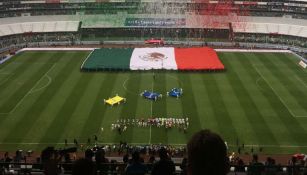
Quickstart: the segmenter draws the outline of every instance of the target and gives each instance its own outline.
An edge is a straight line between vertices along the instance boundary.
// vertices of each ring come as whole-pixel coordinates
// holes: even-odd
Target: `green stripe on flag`
[[[85,62],[82,68],[83,69],[91,70],[104,69],[129,69],[130,63],[130,58],[132,54],[133,50],[132,48],[124,48],[126,49],[118,48],[104,48],[100,49],[97,49],[93,51],[89,57]]]

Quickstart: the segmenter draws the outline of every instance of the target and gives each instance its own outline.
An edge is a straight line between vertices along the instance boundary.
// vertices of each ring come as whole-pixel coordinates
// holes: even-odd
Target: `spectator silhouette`
[[[71,171],[72,169],[72,164],[71,166],[72,161],[69,154],[67,152],[64,156],[64,161],[65,165],[64,163],[63,167],[66,173],[66,171]]]
[[[78,160],[73,164],[72,175],[95,175],[96,173],[95,166],[94,164],[91,160],[83,158]]]
[[[4,156],[4,160],[2,160],[6,163],[12,162],[13,159],[9,157],[9,153],[7,152],[5,152]],[[4,168],[8,170],[9,168],[9,164],[7,164],[3,166]]]
[[[159,154],[160,160],[153,165],[152,172],[151,174],[154,175],[170,175],[174,174],[175,170],[175,166],[174,162],[170,159],[167,153],[167,151],[166,149],[162,147],[159,151]]]
[[[142,164],[140,159],[140,155],[138,151],[135,151],[132,155],[132,159],[131,161],[126,168],[125,173],[127,175],[142,175],[146,174],[148,170],[147,169],[146,165]]]
[[[239,158],[237,162],[237,166],[235,171],[238,172],[245,172],[245,167],[244,166],[245,164],[243,160]]]
[[[128,153],[124,155],[123,158],[123,163],[127,164],[129,160],[129,154]]]
[[[258,161],[258,157],[255,153],[253,156],[253,159],[251,163],[250,162],[250,167],[248,173],[250,175],[261,175],[262,173],[263,171],[264,173],[264,167],[263,163],[259,162]]]
[[[41,154],[41,158],[44,171],[44,174],[47,175],[56,175],[60,173],[60,168],[59,170],[58,164],[60,163],[62,156],[59,156],[57,152],[54,148],[55,147],[48,147],[44,149]]]
[[[105,153],[104,149],[100,149],[100,147],[96,152],[95,156],[96,164],[97,169],[100,171],[100,174],[107,174],[107,173],[109,169],[109,165],[106,163],[109,163],[109,161],[106,157],[105,159]]]
[[[182,162],[181,163],[180,167],[182,171],[181,170],[181,175],[187,175],[187,158],[183,158]]]
[[[85,152],[85,158],[89,160],[93,160],[92,159],[94,155],[94,152],[90,149],[87,149]]]
[[[151,171],[154,163],[156,162],[155,157],[156,156],[151,155],[148,161],[148,165],[147,166],[149,171]]]
[[[275,163],[275,160],[273,158],[269,157],[267,157],[267,161],[265,163],[265,174],[268,175],[276,175],[278,171],[278,167]]]
[[[187,170],[189,175],[226,175],[229,171],[229,161],[227,155],[227,149],[225,143],[219,135],[208,130],[201,130],[193,135],[189,141],[187,145],[188,157],[188,165]]]
[[[120,166],[118,166],[118,171],[121,172],[125,172],[125,168],[126,168],[129,161],[129,155],[127,152],[123,157],[123,161],[124,165]]]

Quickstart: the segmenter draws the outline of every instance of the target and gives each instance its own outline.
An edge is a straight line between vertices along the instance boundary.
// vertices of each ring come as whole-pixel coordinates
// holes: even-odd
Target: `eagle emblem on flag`
[[[155,61],[159,61],[167,59],[167,56],[161,53],[157,52],[150,52],[152,53],[148,53],[144,55],[139,56],[140,58],[141,59],[145,61],[150,61],[154,62]]]

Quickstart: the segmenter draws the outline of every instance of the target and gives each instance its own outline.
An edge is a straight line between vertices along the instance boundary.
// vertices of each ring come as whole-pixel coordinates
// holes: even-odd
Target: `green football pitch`
[[[273,53],[217,53],[227,70],[223,72],[214,73],[202,72],[150,72],[80,72],[80,66],[90,52],[67,51],[59,52],[50,51],[40,52],[29,51],[17,55],[0,67],[0,150],[8,150],[25,149],[40,150],[48,145],[63,147],[65,138],[71,143],[75,137],[80,142],[85,143],[96,134],[100,143],[118,143],[123,140],[133,144],[142,144],[157,143],[179,145],[185,144],[192,134],[202,128],[207,128],[219,133],[227,142],[231,150],[236,148],[237,142],[245,144],[247,150],[254,147],[262,146],[265,153],[294,153],[307,151],[307,72],[298,65],[299,60],[291,54]],[[151,116],[158,117],[189,117],[190,126],[186,135],[175,128],[170,129],[151,127],[142,128],[136,127],[130,127],[121,134],[111,130],[111,124],[119,119],[146,118]],[[161,100],[155,102],[144,99],[138,94],[147,89],[164,94],[174,87],[181,87],[184,91],[183,96],[178,99],[164,96]],[[127,98],[127,103],[112,107],[104,105],[103,99],[109,98],[117,94]]]

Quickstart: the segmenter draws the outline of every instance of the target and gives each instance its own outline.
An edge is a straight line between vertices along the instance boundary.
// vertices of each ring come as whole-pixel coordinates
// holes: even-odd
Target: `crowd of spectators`
[[[128,149],[126,143],[121,143],[119,147],[127,150],[123,157],[123,163],[117,164],[117,160],[109,160],[106,156],[106,152],[104,148],[95,146],[94,148],[85,150],[84,158],[75,160],[72,165],[71,153],[75,152],[77,148],[68,148],[61,150],[57,150],[52,147],[48,147],[42,151],[40,158],[37,161],[41,163],[44,174],[51,175],[60,174],[63,169],[66,172],[71,172],[73,175],[78,174],[108,174],[111,172],[117,174],[120,172],[129,175],[143,175],[147,174],[158,175],[171,175],[175,173],[175,164],[171,158],[170,147],[160,145],[160,146],[154,149],[147,149],[144,147],[136,147],[132,150]],[[183,159],[181,166],[182,174],[189,172],[190,175],[196,175],[202,172],[212,173],[218,175],[222,175],[228,173],[228,160],[226,152],[226,146],[223,140],[216,134],[208,130],[202,130],[193,137],[188,144],[188,157]],[[20,151],[18,151],[15,156],[14,161],[18,162],[25,161]],[[9,163],[13,161],[6,153],[2,161]],[[144,155],[150,153],[150,157],[149,159]],[[9,168],[7,166],[3,166],[4,170]],[[223,171],[222,171],[218,168],[223,168]],[[62,162],[62,166],[58,165]],[[147,153],[143,151],[148,151]]]
[[[183,159],[180,167],[182,169],[181,173],[185,174],[189,173],[190,175],[207,174],[224,175],[228,173],[229,169],[229,163],[227,155],[227,150],[226,146],[224,142],[219,135],[215,134],[208,130],[201,130],[195,134],[187,144],[187,158]],[[154,152],[150,152],[150,149],[143,148],[141,149],[127,150],[126,154],[123,157],[123,161],[126,165],[124,172],[128,175],[144,175],[149,173],[153,175],[173,175],[175,172],[175,164],[171,158],[170,151],[167,147],[160,146],[158,150],[159,160],[156,161]],[[94,148],[92,149],[87,149],[85,152],[85,160],[92,161],[96,163],[95,169],[101,174],[106,174],[110,169],[114,171],[119,168],[108,164],[109,160],[105,157],[105,153],[104,149],[100,148]],[[145,155],[147,150],[151,155],[149,159],[145,161],[144,153]],[[127,144],[122,142],[120,145],[125,148]],[[131,159],[128,158],[132,150]],[[89,172],[93,172],[90,169]],[[73,170],[74,173],[74,167]]]
[[[188,13],[203,14],[214,13],[219,10],[212,10],[219,8],[207,3],[174,3],[170,2],[166,3],[140,2],[124,2],[92,3],[18,3],[18,1],[12,2],[9,1],[0,6],[0,17],[9,17],[20,16],[25,13],[29,13],[33,16],[46,15],[73,15],[82,12],[86,14],[115,14],[119,12],[130,14],[184,14]],[[295,18],[302,18],[306,19],[307,15],[305,9],[302,5],[306,5],[303,2],[290,5],[278,2],[269,2],[266,4],[252,4],[239,5],[228,3],[224,6],[232,5],[231,6],[235,13],[239,13],[241,15],[266,16],[276,16],[280,17],[286,14],[291,15]]]
[[[254,153],[250,162],[244,162],[239,156],[227,155],[227,146],[220,136],[208,130],[201,130],[193,135],[187,144],[187,150],[181,157],[181,163],[174,163],[174,159],[170,147],[162,145],[157,146],[153,146],[155,151],[149,151],[148,146],[129,146],[127,143],[121,142],[116,149],[121,151],[120,156],[123,160],[115,159],[117,157],[106,157],[110,152],[106,152],[106,147],[100,147],[96,146],[90,149],[86,149],[83,156],[77,158],[75,154],[76,148],[69,148],[57,150],[52,147],[48,147],[42,151],[41,156],[37,159],[37,163],[32,165],[39,169],[47,175],[55,175],[63,173],[77,175],[112,174],[141,175],[149,174],[156,175],[171,175],[175,174],[186,175],[212,174],[217,175],[225,175],[231,172],[245,173],[249,175],[276,175],[282,172],[291,175],[307,175],[307,165],[306,156],[302,155],[294,155],[287,165],[281,165],[276,163],[275,159],[269,157],[264,161],[259,161],[258,156]],[[22,153],[19,149],[13,158],[6,152],[0,162],[0,174],[8,173],[8,169],[14,167],[13,163],[22,163],[27,162],[26,157]]]
[[[277,44],[293,46],[297,46],[305,48],[307,48],[307,42],[306,38],[302,38],[293,36],[287,36],[275,34],[263,34],[241,33],[236,33],[234,39],[234,41],[241,42],[261,43],[266,43]]]
[[[109,40],[113,41],[120,40],[141,40],[147,38],[165,38],[165,40],[176,41],[205,41],[209,42],[214,41],[228,41],[229,31],[227,30],[194,29],[83,29],[77,33],[36,33],[16,35],[10,36],[0,37],[0,48],[4,48],[10,46],[15,46],[20,44],[37,43],[37,47],[41,43],[65,42],[72,45],[79,43],[83,40],[84,41],[88,40],[91,41],[98,41],[102,42],[105,40]],[[267,43],[300,47],[307,48],[306,38],[302,38],[293,36],[287,36],[275,34],[262,34],[240,33],[235,33],[233,41],[237,42],[260,43]]]
[[[203,40],[207,38],[227,39],[229,35],[229,31],[225,29],[200,29],[194,28],[196,29],[190,28],[192,29],[186,28],[107,28],[99,29],[90,28],[86,29],[82,29],[82,40],[100,40],[98,39],[107,40],[127,40],[127,38],[130,40],[136,40],[152,38],[163,38],[166,40],[186,40],[190,41],[197,40]]]
[[[38,34],[32,33],[28,33],[26,34],[16,35],[10,36],[0,37],[0,48],[4,48],[8,46],[12,46],[20,44],[34,43],[47,42],[60,42],[58,41],[64,42],[68,42],[72,43],[76,41],[79,41],[79,36],[78,34],[68,33],[43,33],[45,34],[37,33]]]
[[[143,155],[158,155],[159,151],[161,148],[166,149],[169,155],[173,157],[183,157],[186,153],[186,148],[184,145],[180,146],[176,146],[159,144],[138,145],[132,145],[125,142],[120,142],[119,144],[107,145],[105,145],[101,147],[95,147],[91,149],[94,153],[96,149],[103,149],[107,155],[117,154],[119,156],[126,154],[131,155],[136,151],[140,152]]]

